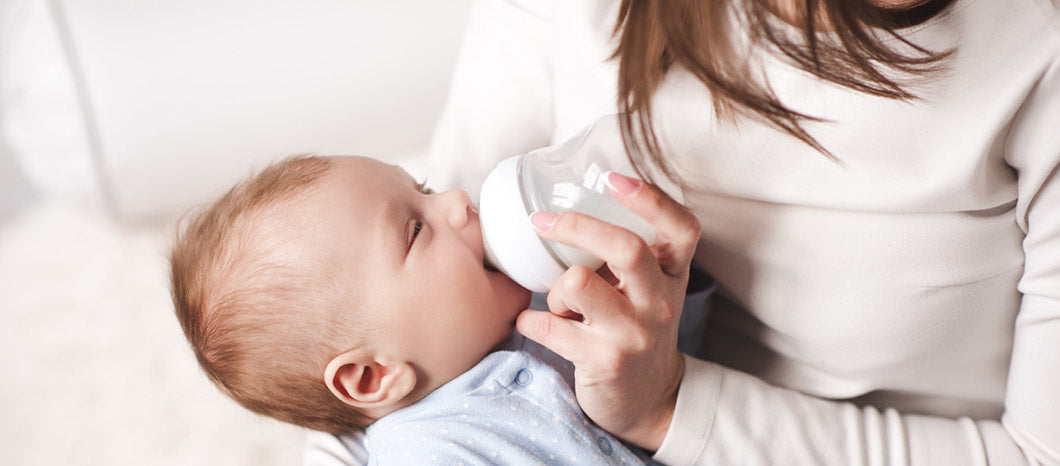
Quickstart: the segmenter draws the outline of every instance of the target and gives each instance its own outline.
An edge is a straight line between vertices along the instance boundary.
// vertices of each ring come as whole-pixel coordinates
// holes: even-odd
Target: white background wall
[[[416,169],[443,101],[469,1],[401,0],[0,0],[0,241],[0,406],[0,464],[161,465],[242,464],[299,464],[304,431],[247,413],[223,396],[200,373],[171,312],[164,259],[175,215],[222,192],[236,179],[271,160],[296,152],[355,153],[387,158]]]
[[[4,134],[31,178],[51,192],[84,196],[99,188],[119,214],[132,216],[173,212],[214,193],[247,173],[248,168],[296,152],[347,153],[391,157],[417,152],[426,142],[443,99],[469,1],[403,0],[398,1],[288,0],[6,0],[3,66]]]

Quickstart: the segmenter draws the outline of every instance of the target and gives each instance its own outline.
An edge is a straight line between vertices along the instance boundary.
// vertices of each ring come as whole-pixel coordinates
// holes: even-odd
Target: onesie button
[[[602,437],[598,437],[596,442],[598,447],[604,455],[609,456],[613,453],[613,448],[611,442],[606,437],[600,436]]]
[[[520,369],[517,373],[515,377],[515,381],[518,385],[523,386],[527,386],[531,383],[533,379],[533,375],[529,370],[525,369]]]

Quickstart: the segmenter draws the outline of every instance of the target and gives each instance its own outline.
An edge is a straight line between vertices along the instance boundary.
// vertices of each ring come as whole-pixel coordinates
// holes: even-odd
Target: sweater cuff
[[[706,446],[712,428],[722,383],[722,372],[714,370],[714,364],[684,354],[685,364],[684,376],[679,388],[675,409],[668,431],[659,449],[652,458],[663,464],[678,465],[696,465]]]

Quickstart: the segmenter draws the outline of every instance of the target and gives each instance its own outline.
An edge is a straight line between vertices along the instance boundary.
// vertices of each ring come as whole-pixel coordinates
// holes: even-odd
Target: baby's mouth
[[[496,263],[495,255],[490,248],[489,243],[485,242],[484,233],[482,235],[482,261],[484,270],[490,273],[502,273],[499,269],[491,264],[491,257],[493,258],[492,262]],[[475,212],[477,215],[477,210]]]

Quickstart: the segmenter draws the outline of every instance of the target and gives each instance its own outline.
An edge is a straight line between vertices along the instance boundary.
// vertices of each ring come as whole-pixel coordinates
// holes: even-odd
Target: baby
[[[375,463],[508,464],[567,463],[636,464],[650,461],[591,423],[578,408],[571,388],[572,365],[513,332],[515,317],[529,305],[530,293],[500,273],[484,266],[478,214],[464,191],[432,192],[399,168],[366,158],[298,156],[271,166],[237,186],[192,219],[177,239],[171,255],[173,298],[178,318],[202,368],[219,388],[247,409],[307,428],[338,434],[366,429],[366,443]]]

